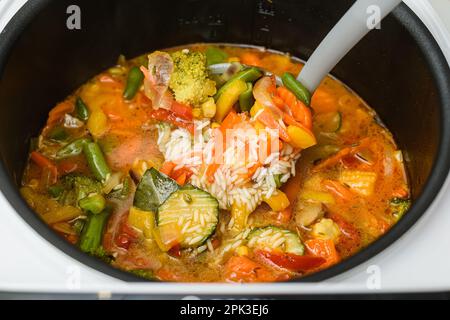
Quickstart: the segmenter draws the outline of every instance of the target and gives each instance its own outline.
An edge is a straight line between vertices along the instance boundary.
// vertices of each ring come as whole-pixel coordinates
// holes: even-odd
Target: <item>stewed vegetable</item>
[[[39,216],[57,232],[84,252],[144,279],[158,279],[164,281],[202,281],[251,282],[282,281],[307,275],[327,268],[358,252],[382,235],[407,213],[411,203],[409,186],[401,152],[387,129],[378,122],[375,112],[341,83],[330,77],[312,95],[296,78],[301,66],[289,56],[252,48],[217,45],[193,45],[188,47],[158,51],[127,61],[122,55],[116,65],[95,77],[50,111],[48,120],[39,136],[32,140],[28,164],[23,176],[22,195]],[[217,64],[231,62],[230,67],[221,74],[211,74]],[[283,79],[281,84],[263,70],[267,70]]]

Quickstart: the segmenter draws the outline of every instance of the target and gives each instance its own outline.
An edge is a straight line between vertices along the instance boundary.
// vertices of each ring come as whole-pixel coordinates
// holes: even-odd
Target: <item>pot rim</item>
[[[384,235],[365,248],[349,258],[330,268],[302,278],[289,280],[289,282],[319,282],[339,275],[371,259],[403,236],[424,214],[438,195],[447,177],[450,167],[450,138],[450,84],[450,69],[446,59],[440,47],[428,29],[416,14],[403,3],[393,13],[394,17],[407,29],[416,41],[430,69],[439,92],[441,107],[439,146],[437,154],[431,173],[426,182],[422,192],[406,215]],[[7,173],[2,160],[0,166],[0,190],[19,216],[39,234],[45,240],[68,256],[95,270],[120,280],[131,282],[159,282],[140,278],[132,274],[113,267],[96,258],[84,253],[57,234],[30,209],[20,195],[16,186]],[[43,10],[52,0],[35,0],[26,2],[6,25],[0,36],[0,79],[12,48],[17,39],[37,14]]]

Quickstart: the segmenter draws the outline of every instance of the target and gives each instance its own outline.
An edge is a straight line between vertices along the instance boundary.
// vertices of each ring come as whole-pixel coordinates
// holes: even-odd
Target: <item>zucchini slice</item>
[[[169,177],[152,168],[145,172],[140,182],[137,187],[133,205],[139,209],[145,211],[151,211],[156,212],[159,206],[174,192],[179,188],[177,183]]]
[[[304,255],[304,247],[299,238],[296,234],[288,230],[282,229],[272,226],[267,226],[269,227],[259,228],[251,232],[248,237],[248,246],[251,248],[256,248],[266,250],[277,250],[281,251],[285,253],[290,253],[298,255]]]
[[[172,194],[159,208],[157,214],[157,225],[162,238],[165,238],[163,233],[179,229],[177,243],[183,248],[192,248],[197,247],[204,243],[214,232],[218,223],[219,207],[218,201],[207,192],[196,188],[190,185],[187,185]]]
[[[315,123],[320,132],[330,133],[334,133],[338,132],[341,128],[342,124],[342,114],[339,112],[327,112],[329,113],[325,113],[317,114],[315,117]]]

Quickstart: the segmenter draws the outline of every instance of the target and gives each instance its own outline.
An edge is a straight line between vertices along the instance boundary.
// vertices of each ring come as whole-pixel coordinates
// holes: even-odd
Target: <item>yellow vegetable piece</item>
[[[139,209],[135,207],[131,207],[128,217],[128,221],[129,225],[143,232],[144,236],[147,238],[152,238],[152,231],[154,228],[154,213],[149,211],[144,211]]]
[[[231,218],[233,222],[232,225],[232,229],[236,231],[240,231],[246,227],[248,218],[251,212],[250,212],[245,204],[239,205],[235,203],[234,203],[231,208]]]
[[[239,100],[239,96],[245,91],[247,90],[247,85],[243,80],[237,79],[232,82],[228,87],[220,96],[216,104],[217,109],[216,111],[215,120],[220,123],[231,110],[234,104]]]
[[[200,108],[193,108],[192,113],[194,118],[201,118],[202,114],[202,109]]]
[[[291,140],[290,144],[296,148],[298,148],[305,149],[313,146],[317,144],[317,140],[316,139],[312,133],[304,129],[297,126],[290,125],[287,129],[288,134]]]
[[[250,115],[253,117],[255,117],[255,116],[260,110],[264,109],[264,106],[260,103],[256,101],[250,111]]]
[[[329,240],[333,240],[336,243],[341,233],[339,227],[333,220],[324,218],[325,219],[322,219],[317,223],[313,225],[311,233],[312,236],[317,239]]]
[[[212,118],[215,116],[216,112],[216,104],[214,100],[214,98],[208,98],[207,101],[202,104],[202,106],[201,106],[204,117],[208,118]]]
[[[220,128],[220,124],[216,122],[214,122],[211,124],[211,128],[214,129]]]
[[[87,128],[94,138],[96,138],[100,137],[105,134],[108,129],[108,121],[107,117],[104,112],[100,109],[95,109],[91,114],[88,120],[87,124]]]
[[[285,193],[279,190],[278,190],[272,194],[270,198],[264,198],[264,201],[270,206],[273,211],[281,211],[287,208],[290,204],[290,202],[288,198]]]
[[[325,204],[334,204],[335,202],[335,198],[330,194],[326,192],[315,191],[311,190],[304,190],[300,193],[300,197],[302,200],[319,202]]]
[[[180,242],[181,235],[181,231],[177,226],[167,225],[163,225],[153,229],[152,235],[158,246],[162,251],[166,252],[176,245]]]
[[[248,256],[249,252],[249,250],[247,246],[240,246],[236,249],[236,253],[240,256]]]
[[[229,59],[228,57],[228,61],[229,63],[236,62],[240,62],[240,58],[238,57],[230,57]]]
[[[266,127],[260,122],[258,121],[255,121],[253,125],[257,133],[260,134],[263,130],[264,132]]]

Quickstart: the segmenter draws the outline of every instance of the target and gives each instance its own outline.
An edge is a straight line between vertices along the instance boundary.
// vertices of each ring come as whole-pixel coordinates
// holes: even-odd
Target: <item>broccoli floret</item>
[[[64,190],[59,198],[59,202],[64,205],[78,206],[78,201],[86,197],[90,194],[95,193],[101,194],[102,188],[102,184],[96,180],[85,176],[77,175],[66,175],[62,180],[62,186]]]
[[[398,220],[399,219],[408,211],[411,205],[411,199],[394,198],[390,200],[390,206],[392,215]]]
[[[174,92],[176,101],[194,106],[198,106],[208,98],[216,93],[216,83],[208,78],[207,62],[205,54],[199,52],[183,50],[172,53],[172,57],[174,64],[174,71],[171,77],[169,85],[170,89]]]

